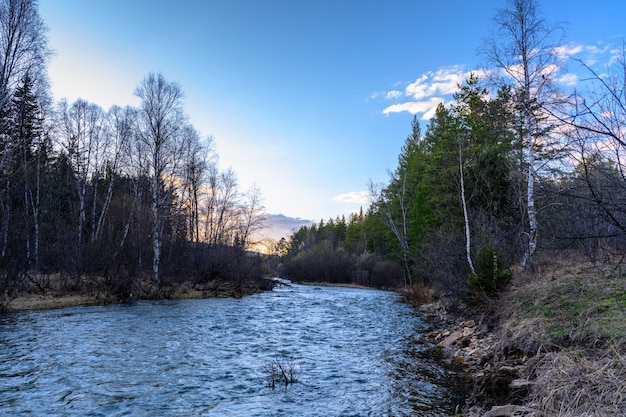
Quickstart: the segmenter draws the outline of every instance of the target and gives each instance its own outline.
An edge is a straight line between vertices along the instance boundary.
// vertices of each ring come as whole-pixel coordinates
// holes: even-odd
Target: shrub
[[[493,247],[486,247],[479,253],[476,264],[476,268],[477,272],[469,278],[469,283],[471,288],[476,291],[480,291],[490,296],[494,296],[501,292],[508,284],[512,278],[512,271],[508,266],[504,265],[497,250]]]
[[[284,383],[287,387],[290,383],[292,384],[298,382],[299,376],[301,373],[301,367],[290,361],[274,359],[264,363],[263,367],[267,374],[267,382],[269,387],[274,388],[277,383]]]
[[[417,283],[410,286],[406,286],[401,292],[403,300],[408,303],[412,305],[416,306],[430,302],[431,298],[431,289],[425,284],[421,283]]]

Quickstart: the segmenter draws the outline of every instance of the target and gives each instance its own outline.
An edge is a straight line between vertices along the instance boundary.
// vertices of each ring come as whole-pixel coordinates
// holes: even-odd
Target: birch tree
[[[212,137],[208,137],[204,140],[202,140],[198,131],[192,126],[188,124],[183,131],[183,162],[181,194],[181,204],[187,213],[188,231],[188,237],[191,242],[199,242],[201,237],[200,228],[201,219],[200,216],[201,206],[203,198],[206,193],[205,186],[210,171],[210,167],[216,164],[216,159],[213,148],[213,141]]]
[[[228,245],[233,244],[236,232],[237,220],[237,208],[240,198],[236,173],[231,168],[221,172],[215,167],[211,167],[207,184],[209,189],[205,207],[205,241],[213,246]]]
[[[610,236],[612,234],[626,235],[626,160],[623,156],[626,152],[626,45],[614,51],[609,65],[601,69],[596,69],[582,61],[578,61],[589,74],[578,91],[574,92],[570,105],[556,116],[574,130],[577,147],[572,156],[578,165],[576,175],[586,183],[587,193],[576,197],[588,201],[597,207],[601,218],[615,229],[598,235]]]
[[[37,1],[33,0],[0,0],[0,254],[3,258],[7,253],[11,213],[9,176],[11,176],[9,164],[14,155],[14,151],[10,131],[13,127],[10,112],[12,98],[17,88],[27,75],[32,85],[31,92],[37,97],[40,109],[47,100],[47,87],[46,66],[50,51],[47,45],[46,27],[38,12]]]
[[[101,169],[108,180],[108,184],[107,188],[97,221],[93,227],[92,238],[93,241],[101,239],[106,217],[113,197],[113,192],[117,176],[119,175],[119,171],[127,161],[130,151],[133,132],[135,113],[134,109],[130,107],[122,108],[118,106],[113,106],[108,112],[105,119],[104,146],[104,160]]]
[[[46,68],[47,58],[51,55],[47,45],[46,27],[38,12],[38,2],[34,0],[0,0],[0,113],[5,111],[10,102],[12,93],[25,75],[29,73],[36,87],[41,86],[45,89],[46,79]]]
[[[84,100],[79,99],[70,106],[65,100],[59,102],[57,113],[58,117],[57,126],[57,132],[60,146],[67,155],[73,169],[76,193],[78,202],[77,225],[77,244],[80,249],[82,245],[86,234],[92,242],[94,237],[97,215],[98,178],[100,174],[105,153],[104,132],[104,113],[100,107]],[[89,212],[92,229],[88,232],[84,229]],[[91,196],[92,208],[88,208],[88,194],[91,181]]]
[[[165,183],[172,181],[178,167],[182,150],[180,144],[181,131],[186,123],[183,111],[183,92],[179,84],[166,80],[162,74],[151,73],[142,80],[135,91],[135,95],[141,100],[137,114],[137,137],[141,144],[146,150],[149,156],[148,166],[151,183],[152,226],[151,230],[153,253],[152,271],[154,282],[161,283],[160,266],[166,210],[171,194]]]
[[[411,133],[406,139],[398,159],[398,166],[391,176],[389,185],[383,189],[370,182],[369,191],[373,199],[373,203],[377,206],[383,222],[392,233],[400,247],[402,260],[404,266],[405,284],[411,285],[413,281],[413,275],[411,265],[411,252],[413,248],[410,242],[410,234],[411,224],[423,220],[411,217],[415,196],[416,182],[421,173],[418,167],[423,156],[420,143],[421,139],[421,128],[418,120],[415,116],[412,121],[412,128]]]
[[[263,198],[261,191],[255,184],[243,195],[244,199],[240,209],[239,232],[238,232],[240,241],[243,248],[249,248],[261,242],[261,239],[254,241],[252,239],[255,234],[264,228],[267,219],[267,215],[264,211]]]
[[[526,150],[524,155],[526,182],[526,211],[528,223],[527,242],[521,265],[523,269],[532,259],[538,240],[538,223],[535,199],[536,165],[536,146],[540,138],[539,116],[553,85],[555,74],[559,67],[558,58],[556,52],[560,42],[560,28],[545,21],[541,16],[537,0],[508,0],[506,8],[499,10],[494,19],[496,29],[483,45],[482,52],[490,64],[495,65],[498,71],[492,72],[492,77],[499,85],[512,84],[517,96],[520,114],[519,127],[519,144]]]

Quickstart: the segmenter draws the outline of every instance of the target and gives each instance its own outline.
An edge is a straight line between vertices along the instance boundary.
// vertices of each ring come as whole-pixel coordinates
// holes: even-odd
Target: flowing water
[[[397,301],[397,295],[391,292],[346,288],[295,285],[240,299],[218,299],[142,302],[130,306],[120,305],[26,312],[0,316],[0,415],[93,416],[425,416],[451,415],[462,398],[454,389],[453,378],[418,340],[428,327],[411,308]],[[272,362],[293,368],[297,382],[285,386],[283,380],[272,388],[269,369]]]

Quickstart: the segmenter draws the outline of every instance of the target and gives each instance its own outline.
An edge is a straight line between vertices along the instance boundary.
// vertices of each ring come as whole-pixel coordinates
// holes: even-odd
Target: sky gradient
[[[262,193],[268,213],[317,221],[343,215],[367,206],[367,182],[387,182],[388,172],[396,167],[398,154],[410,130],[413,113],[426,122],[439,102],[448,102],[456,84],[462,82],[470,71],[485,67],[477,50],[494,26],[492,21],[497,9],[504,6],[504,0],[379,1],[319,0],[235,0],[223,1],[99,0],[40,0],[41,15],[49,28],[49,46],[56,51],[48,69],[55,101],[65,97],[71,102],[80,97],[108,109],[112,105],[138,104],[133,92],[142,78],[152,71],[162,73],[168,80],[178,82],[185,93],[185,108],[192,124],[206,136],[213,136],[221,167],[231,167],[237,173],[242,191],[255,184]],[[547,21],[565,23],[567,50],[581,58],[602,61],[612,49],[622,46],[626,17],[626,1],[543,0],[541,7]],[[562,72],[563,82],[572,84],[579,80],[572,73]]]

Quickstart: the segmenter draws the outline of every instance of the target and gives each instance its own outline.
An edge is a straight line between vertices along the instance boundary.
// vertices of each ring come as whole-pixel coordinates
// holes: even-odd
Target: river
[[[0,414],[16,416],[316,416],[450,416],[463,397],[454,389],[454,376],[445,370],[429,348],[416,342],[429,327],[412,308],[397,301],[397,293],[362,289],[294,285],[239,299],[217,299],[140,302],[135,304],[70,308],[16,313],[0,316]],[[296,383],[270,385],[270,363],[278,363],[293,368]]]

